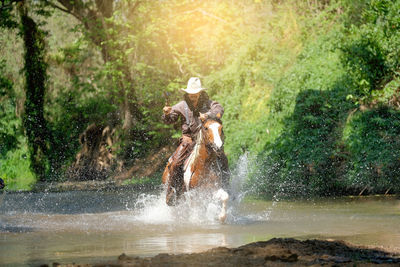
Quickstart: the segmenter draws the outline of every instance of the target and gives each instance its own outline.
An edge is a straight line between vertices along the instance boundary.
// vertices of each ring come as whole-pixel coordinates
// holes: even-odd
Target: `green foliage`
[[[18,27],[18,23],[16,20],[14,12],[15,1],[11,0],[3,0],[5,1],[1,1],[0,8],[0,28],[10,28],[8,29],[16,28]]]
[[[397,18],[399,14],[398,1],[372,1],[371,5],[363,1],[355,1],[350,3],[346,1],[333,1],[325,6],[310,10],[305,8],[301,2],[292,2],[290,6],[274,10],[280,17],[279,23],[270,18],[269,25],[274,25],[264,31],[262,37],[250,37],[242,55],[235,53],[235,60],[227,64],[225,68],[213,75],[209,76],[209,81],[226,108],[228,115],[224,117],[225,131],[227,136],[226,147],[231,160],[235,160],[245,150],[259,154],[255,166],[259,170],[252,173],[249,183],[254,185],[255,192],[275,196],[302,196],[359,193],[362,189],[356,181],[363,179],[359,173],[365,164],[375,164],[368,159],[364,161],[352,160],[357,158],[346,143],[351,139],[342,138],[343,130],[349,128],[358,133],[348,123],[348,116],[356,110],[359,104],[379,103],[396,104],[398,91],[398,42]],[[380,173],[387,172],[387,176],[381,177],[382,185],[373,186],[369,178],[365,178],[364,183],[369,185],[370,192],[384,192],[392,186],[392,190],[398,190],[396,173],[389,171],[388,167],[396,167],[397,161],[393,154],[381,167]],[[299,53],[293,53],[295,47],[290,46],[292,40],[284,39],[281,44],[274,39],[274,43],[267,43],[280,28],[288,30],[290,24],[298,26],[297,35],[291,35]],[[281,20],[291,10],[294,23]],[[378,153],[378,147],[372,147],[370,153],[378,154],[382,162],[384,155]],[[396,125],[392,116],[385,123]],[[358,143],[357,148],[362,150],[365,144]],[[249,105],[249,97],[257,95]],[[389,154],[393,152],[389,146],[385,146]],[[393,182],[385,182],[391,174]],[[308,17],[306,20],[302,17],[305,13]],[[262,107],[259,114],[257,107]],[[361,137],[353,134],[356,139]]]
[[[4,181],[6,185],[6,190],[30,190],[35,183],[36,179],[34,174],[31,170],[30,164],[28,147],[24,138],[21,136],[18,141],[19,145],[13,150],[9,150],[6,154],[1,157],[0,162],[0,176]]]
[[[15,94],[12,81],[7,78],[7,69],[3,60],[0,64],[0,148],[0,177],[5,180],[6,190],[29,190],[36,180],[35,177],[30,168],[29,155],[27,148],[26,141],[21,130],[21,120],[15,114],[16,107]]]
[[[355,189],[359,192],[366,187],[370,193],[384,192],[390,188],[394,192],[399,192],[400,186],[400,111],[386,106],[381,106],[364,112],[356,112],[350,119],[344,130],[343,136],[343,140],[349,153],[349,170],[345,180],[347,186]]]
[[[177,129],[163,124],[160,119],[162,107],[167,103],[171,106],[183,97],[179,91],[191,76],[200,76],[212,99],[219,101],[225,108],[224,118],[225,148],[232,166],[245,151],[256,157],[249,181],[259,194],[279,196],[331,195],[357,193],[366,188],[368,192],[399,192],[398,118],[400,74],[400,1],[381,0],[281,1],[193,1],[189,0],[155,1],[89,1],[81,6],[79,1],[70,2],[77,20],[70,15],[57,11],[51,16],[44,1],[29,1],[39,26],[50,34],[45,36],[48,47],[48,76],[37,79],[35,88],[48,88],[45,94],[41,90],[37,95],[45,101],[39,104],[29,96],[26,110],[29,114],[29,101],[35,101],[36,107],[43,106],[43,128],[49,132],[38,135],[47,137],[48,161],[42,164],[49,170],[46,175],[48,180],[62,179],[63,172],[74,159],[79,148],[78,137],[90,124],[109,125],[115,130],[113,151],[117,159],[128,164],[149,151],[172,142],[181,133]],[[18,57],[2,56],[11,76],[0,76],[2,106],[0,116],[1,162],[8,162],[0,167],[8,177],[21,177],[9,166],[17,159],[22,158],[20,170],[29,166],[25,158],[36,154],[28,152],[20,131],[20,119],[16,111],[23,100]],[[0,27],[7,28],[20,23],[11,16],[14,11],[10,9],[0,14]],[[44,52],[35,61],[39,70],[44,70]],[[0,39],[13,54],[22,53],[11,49],[10,40]],[[36,70],[30,69],[26,74],[33,75]],[[32,137],[28,130],[27,135],[31,143]],[[32,121],[41,123],[41,118]],[[126,183],[137,183],[136,179]]]
[[[275,83],[282,77],[282,73],[292,65],[301,46],[300,41],[301,34],[296,20],[293,13],[293,7],[287,4],[279,7],[273,11],[273,7],[269,5],[261,6],[251,6],[242,19],[247,20],[253,20],[249,26],[242,26],[239,30],[243,36],[238,41],[242,46],[236,49],[224,68],[208,76],[206,81],[210,88],[210,92],[215,95],[216,99],[221,102],[225,109],[224,120],[226,151],[231,161],[235,161],[244,151],[261,152],[269,136],[275,134],[275,127],[268,128],[265,124],[271,109],[267,104]],[[276,16],[270,17],[253,17],[256,8],[261,8],[263,13],[276,12]]]
[[[17,124],[18,122],[14,112],[15,108],[15,97],[13,94],[13,84],[8,78],[3,76],[5,69],[5,64],[3,60],[0,64],[0,104],[1,102],[0,111],[0,155],[3,156],[10,150],[16,148],[17,144]]]
[[[116,108],[108,99],[106,90],[100,86],[104,81],[104,77],[97,67],[90,67],[91,64],[95,65],[99,60],[99,55],[94,53],[87,41],[79,37],[75,42],[56,51],[51,54],[51,61],[54,64],[49,76],[52,81],[49,85],[49,91],[46,96],[46,101],[47,107],[45,110],[46,117],[48,121],[48,127],[52,134],[51,147],[53,148],[49,151],[50,171],[47,178],[54,180],[63,179],[63,172],[68,164],[70,164],[75,158],[76,153],[79,149],[79,136],[90,124],[105,125],[108,121]]]
[[[350,120],[346,118],[355,111],[356,106],[348,101],[352,99],[355,104],[382,103],[389,104],[398,92],[397,86],[398,54],[397,32],[388,29],[397,29],[394,17],[399,15],[398,1],[373,1],[371,7],[365,9],[362,17],[357,20],[360,26],[352,26],[350,32],[340,27],[320,37],[317,45],[310,43],[298,58],[295,67],[291,70],[286,79],[281,80],[271,97],[271,113],[276,113],[275,118],[286,113],[281,134],[271,145],[267,144],[262,159],[263,163],[263,175],[253,177],[252,182],[262,184],[257,191],[277,196],[299,196],[359,193],[366,188],[372,193],[383,193],[388,189],[398,192],[398,152],[393,143],[398,143],[398,138],[390,131],[398,131],[396,111],[384,107],[364,113]],[[335,36],[342,36],[342,43],[337,44],[338,50],[331,48],[326,50],[334,41]],[[354,18],[350,16],[341,20],[347,23]],[[391,136],[392,140],[388,142],[382,136]],[[307,88],[319,88],[319,90],[311,90]],[[294,105],[294,109],[287,108]]]
[[[262,176],[253,177],[252,182],[263,184],[258,191],[279,196],[327,195],[334,194],[343,191],[343,186],[337,181],[337,170],[341,168],[343,157],[340,147],[341,129],[345,122],[349,110],[354,107],[352,103],[346,100],[349,80],[344,69],[340,67],[338,51],[331,50],[330,44],[335,34],[318,42],[309,44],[307,48],[299,55],[296,63],[288,73],[279,82],[270,99],[271,110],[269,123],[279,123],[281,131],[277,137],[265,143],[264,151],[259,160],[263,162]]]
[[[370,2],[370,6],[363,11],[363,24],[357,27],[353,26],[343,36],[343,44],[340,46],[343,53],[342,59],[353,79],[353,87],[358,89],[358,93],[361,100],[371,101],[371,97],[373,98],[374,91],[379,91],[394,77],[399,75],[400,63],[400,26],[400,2],[387,0],[375,0]]]
[[[222,70],[208,76],[207,81],[217,98],[225,108],[224,122],[226,137],[226,150],[232,163],[246,150],[255,153],[262,153],[268,144],[271,145],[283,130],[282,120],[293,113],[297,93],[302,90],[311,88],[319,90],[323,90],[334,82],[337,75],[337,67],[338,55],[332,52],[335,35],[325,36],[316,44],[311,45],[314,35],[320,31],[332,20],[337,19],[337,15],[332,12],[336,6],[335,2],[331,7],[310,11],[304,6],[302,0],[274,5],[253,6],[263,14],[273,12],[274,16],[258,18],[255,24],[243,28],[242,31],[252,33],[242,38],[243,45],[235,52]],[[328,79],[320,76],[326,74]],[[254,10],[247,15],[253,15]],[[305,45],[308,51],[303,51]]]

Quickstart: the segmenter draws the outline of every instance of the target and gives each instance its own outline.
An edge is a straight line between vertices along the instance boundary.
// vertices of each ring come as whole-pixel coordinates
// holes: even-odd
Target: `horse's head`
[[[222,148],[223,144],[222,131],[222,124],[216,120],[208,119],[203,123],[202,128],[206,144],[207,145],[211,147],[215,152],[219,152]]]

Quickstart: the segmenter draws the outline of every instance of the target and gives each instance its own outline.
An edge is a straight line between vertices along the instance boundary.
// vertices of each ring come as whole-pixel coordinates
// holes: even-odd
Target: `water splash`
[[[235,168],[232,172],[231,182],[230,185],[229,192],[231,196],[231,200],[232,200],[231,204],[238,205],[249,192],[245,190],[244,191],[244,186],[248,178],[249,172],[249,157],[248,152],[246,152],[240,156],[237,163]]]
[[[165,189],[156,195],[141,194],[135,203],[133,210],[134,212],[134,220],[148,224],[167,224],[174,222],[178,224],[207,225],[219,224],[218,215],[221,210],[221,204],[217,199],[213,198],[213,192],[205,190],[192,190],[184,194],[184,200],[179,202],[176,206],[170,207],[165,204]],[[269,214],[260,214],[256,216],[243,217],[240,213],[238,209],[241,203],[248,192],[243,188],[248,178],[249,170],[249,157],[248,153],[244,153],[239,159],[235,168],[232,172],[230,187],[227,190],[229,194],[229,199],[226,223],[231,224],[240,223],[251,220],[260,219],[264,220]]]
[[[213,197],[213,192],[208,190],[192,190],[185,193],[182,200],[178,202],[176,206],[168,206],[165,202],[165,189],[157,195],[150,195],[144,194],[140,195],[135,205],[133,220],[143,223],[150,224],[168,224],[172,222],[179,225],[183,225],[187,224],[194,225],[202,225],[206,224],[210,225],[219,223],[218,220],[218,215],[221,210],[221,206],[218,200]]]

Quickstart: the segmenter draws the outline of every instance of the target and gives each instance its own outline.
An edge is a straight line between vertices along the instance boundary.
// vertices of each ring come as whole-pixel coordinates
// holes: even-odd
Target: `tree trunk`
[[[40,181],[44,181],[45,177],[47,161],[47,144],[49,137],[46,121],[44,117],[44,102],[47,64],[45,62],[45,43],[44,38],[45,34],[38,27],[34,20],[28,14],[26,6],[22,5],[19,10],[21,21],[21,32],[24,41],[25,55],[24,54],[25,65],[24,69],[25,73],[26,83],[25,88],[26,98],[24,106],[25,112],[23,119],[23,125],[25,129],[30,153],[31,168]]]

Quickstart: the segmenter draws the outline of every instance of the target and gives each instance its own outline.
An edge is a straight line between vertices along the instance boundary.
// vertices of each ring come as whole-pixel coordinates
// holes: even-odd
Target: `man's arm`
[[[217,119],[219,120],[222,118],[224,111],[223,107],[217,102],[215,101],[211,101],[210,106],[210,110],[204,114],[208,117],[206,118],[215,119],[213,120]]]
[[[169,106],[167,106],[163,108],[163,112],[162,119],[164,123],[168,124],[172,124],[176,122],[177,122],[180,113],[177,107],[178,104],[175,105],[171,107]]]

